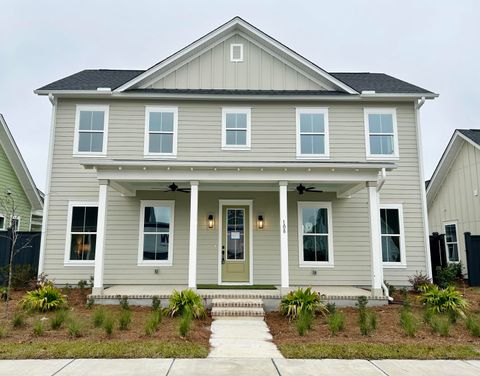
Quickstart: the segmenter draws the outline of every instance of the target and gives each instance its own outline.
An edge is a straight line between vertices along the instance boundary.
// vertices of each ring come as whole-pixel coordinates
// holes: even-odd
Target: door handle
[[[225,264],[225,248],[226,247],[222,246],[222,264]]]

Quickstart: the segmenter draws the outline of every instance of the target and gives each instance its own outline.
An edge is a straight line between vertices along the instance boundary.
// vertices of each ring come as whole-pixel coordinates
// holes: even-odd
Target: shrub
[[[170,299],[169,304],[168,310],[171,316],[182,315],[187,310],[191,313],[193,318],[204,318],[206,314],[202,298],[195,292],[191,289],[187,289],[180,292],[174,290]]]
[[[94,298],[90,296],[90,298],[89,296],[86,303],[86,307],[89,309],[92,309],[95,302]]]
[[[20,312],[15,312],[12,319],[12,323],[13,327],[17,328],[21,327],[25,325],[25,316]]]
[[[282,298],[280,305],[280,309],[283,315],[287,316],[290,319],[294,319],[298,317],[302,311],[308,311],[314,314],[318,311],[325,314],[326,310],[325,306],[322,302],[318,293],[311,291],[311,288],[301,289],[303,288],[298,288],[297,290],[289,292],[287,295]]]
[[[119,301],[120,306],[122,310],[128,310],[130,309],[128,301],[128,297],[127,296],[123,296]]]
[[[103,323],[103,327],[108,337],[113,335],[114,327],[114,319],[109,315],[107,316],[106,316]]]
[[[295,324],[297,329],[297,331],[300,336],[304,336],[308,330],[312,329],[311,328],[314,316],[314,312],[309,310],[301,310],[298,314]]]
[[[65,321],[67,316],[67,312],[64,310],[58,310],[50,320],[50,326],[52,330],[56,330],[61,328]]]
[[[377,317],[376,313],[367,308],[368,298],[364,296],[358,297],[358,301],[357,305],[359,309],[359,326],[361,334],[365,336],[372,334],[376,330],[377,326]]]
[[[409,277],[408,281],[412,286],[414,291],[416,292],[420,292],[422,291],[422,287],[432,285],[432,280],[427,276],[429,275],[417,271],[413,276]]]
[[[14,289],[16,289],[28,287],[32,280],[34,280],[36,276],[36,272],[33,267],[29,264],[21,264],[13,266],[12,274],[11,287]],[[4,281],[8,281],[9,267],[7,264],[7,266],[0,268],[0,275],[2,275]]]
[[[8,334],[7,329],[6,327],[0,327],[0,339],[2,339],[6,337],[7,337]]]
[[[85,287],[87,287],[88,283],[86,280],[80,280],[77,284],[78,287],[82,295],[85,294]]]
[[[48,311],[57,309],[62,308],[66,305],[66,300],[61,291],[50,283],[48,283],[35,290],[27,292],[21,302],[24,308],[25,309],[35,311]]]
[[[192,313],[187,309],[185,309],[182,315],[179,326],[179,332],[181,337],[186,337],[187,333],[189,332],[192,323],[193,317]]]
[[[156,332],[161,322],[162,318],[161,310],[157,310],[159,311],[154,311],[151,313],[144,326],[145,334],[151,336]]]
[[[434,314],[430,319],[429,323],[433,331],[443,337],[448,337],[450,334],[450,329],[451,325],[450,321],[447,317],[439,315]]]
[[[128,330],[132,320],[132,312],[128,310],[122,310],[120,314],[119,321],[119,329],[122,330]]]
[[[414,314],[408,309],[402,309],[400,313],[400,324],[403,330],[408,337],[414,337],[418,329],[418,320]]]
[[[394,285],[389,284],[387,281],[384,281],[384,283],[388,290],[389,296],[393,296],[393,294],[397,291]]]
[[[325,306],[326,312],[331,315],[332,314],[336,313],[336,304],[334,303],[327,303]]]
[[[471,335],[476,337],[480,337],[480,324],[479,319],[471,315],[467,317],[466,324],[467,329],[470,331]]]
[[[82,336],[83,334],[83,326],[81,322],[78,319],[74,318],[70,318],[70,320],[68,320],[67,328],[69,336],[73,338],[78,338]]]
[[[0,299],[5,302],[7,301],[8,293],[8,288],[6,287],[1,287],[0,290]]]
[[[435,314],[440,313],[448,314],[451,318],[460,316],[464,317],[464,311],[469,304],[453,286],[449,286],[443,290],[438,288],[436,285],[427,286],[422,287],[423,292],[419,300],[430,310]]]
[[[153,296],[152,301],[152,309],[156,311],[160,309],[161,305],[161,301],[159,297],[157,296]]]
[[[44,328],[43,321],[41,320],[36,320],[33,327],[33,332],[35,336],[43,336],[44,332]]]
[[[457,281],[463,279],[462,267],[461,263],[451,263],[446,266],[438,270],[436,274],[436,279],[437,285],[441,288],[446,288],[451,285],[452,285]]]
[[[328,327],[330,331],[333,336],[337,335],[340,331],[343,331],[345,327],[345,315],[341,312],[333,312],[335,313],[329,315],[326,319]]]
[[[102,326],[104,322],[106,317],[106,313],[104,308],[103,307],[99,307],[95,309],[93,313],[93,326],[97,328]]]

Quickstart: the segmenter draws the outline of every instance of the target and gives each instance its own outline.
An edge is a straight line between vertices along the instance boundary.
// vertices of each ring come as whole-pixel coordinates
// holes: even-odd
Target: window
[[[97,227],[98,207],[97,203],[78,203],[70,203],[67,226],[65,264],[88,265],[94,265],[95,256],[97,233]]]
[[[396,117],[396,109],[381,109],[365,108],[366,145],[367,153],[367,158],[372,159],[398,158],[398,143]]]
[[[139,258],[138,261],[139,265],[172,265],[172,260],[174,216],[174,201],[141,201],[140,236]]]
[[[329,158],[329,145],[328,122],[328,110],[320,108],[296,108],[296,115],[297,141],[297,157],[302,158]]]
[[[452,262],[455,263],[460,261],[459,256],[458,248],[457,229],[456,223],[446,223],[445,226],[445,241],[446,245],[447,255],[448,262]]]
[[[106,155],[109,110],[108,106],[90,105],[78,105],[76,111],[76,119],[74,143],[74,154],[79,155]]]
[[[5,217],[2,215],[0,215],[0,230],[5,230]]]
[[[175,107],[146,107],[146,113],[145,117],[146,121],[145,130],[145,155],[172,157],[176,157],[177,139],[178,109]]]
[[[331,206],[331,202],[298,202],[299,246],[300,244],[299,255],[299,260],[300,266],[333,266],[333,247]]]
[[[222,108],[222,149],[231,150],[249,150],[251,143],[250,137],[251,129],[251,110],[248,108]]]
[[[403,223],[403,209],[401,205],[381,205],[380,208],[381,243],[382,251],[382,260],[385,266],[405,266],[404,228]]]
[[[243,60],[243,44],[231,44],[230,47],[230,61],[233,62],[242,62]]]

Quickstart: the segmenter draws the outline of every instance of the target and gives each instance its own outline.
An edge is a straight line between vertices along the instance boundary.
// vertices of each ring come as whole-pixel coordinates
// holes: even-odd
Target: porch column
[[[97,227],[97,233],[95,254],[94,275],[94,283],[92,293],[99,295],[103,294],[104,260],[105,235],[106,223],[107,194],[109,182],[108,180],[99,180],[99,193],[98,204]]]
[[[377,182],[367,182],[367,187],[369,207],[370,232],[371,254],[372,286],[372,296],[381,296],[382,294],[383,271],[382,262],[381,242],[380,223],[380,214],[379,195],[377,191]]]
[[[279,181],[279,200],[280,222],[280,245],[281,267],[281,288],[288,288],[289,286],[288,246],[288,220],[287,197],[287,188],[288,182],[284,181]]]
[[[198,189],[199,181],[190,181],[191,188],[190,197],[190,218],[189,253],[189,260],[188,283],[188,288],[196,288],[196,278],[197,256],[197,238],[198,216]]]

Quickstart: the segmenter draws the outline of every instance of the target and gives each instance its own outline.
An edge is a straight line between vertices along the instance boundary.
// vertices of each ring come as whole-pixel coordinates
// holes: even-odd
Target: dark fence
[[[20,267],[30,266],[22,269],[28,269],[28,274],[35,276],[38,271],[41,232],[18,232],[17,241],[15,247],[16,253],[14,256],[13,262],[14,270],[19,270]],[[6,272],[9,264],[10,254],[12,247],[11,234],[7,231],[0,231],[0,285],[6,284],[7,272]]]
[[[480,286],[480,235],[473,235],[467,231],[464,235],[465,237],[465,241],[467,258],[468,278],[470,286]]]

